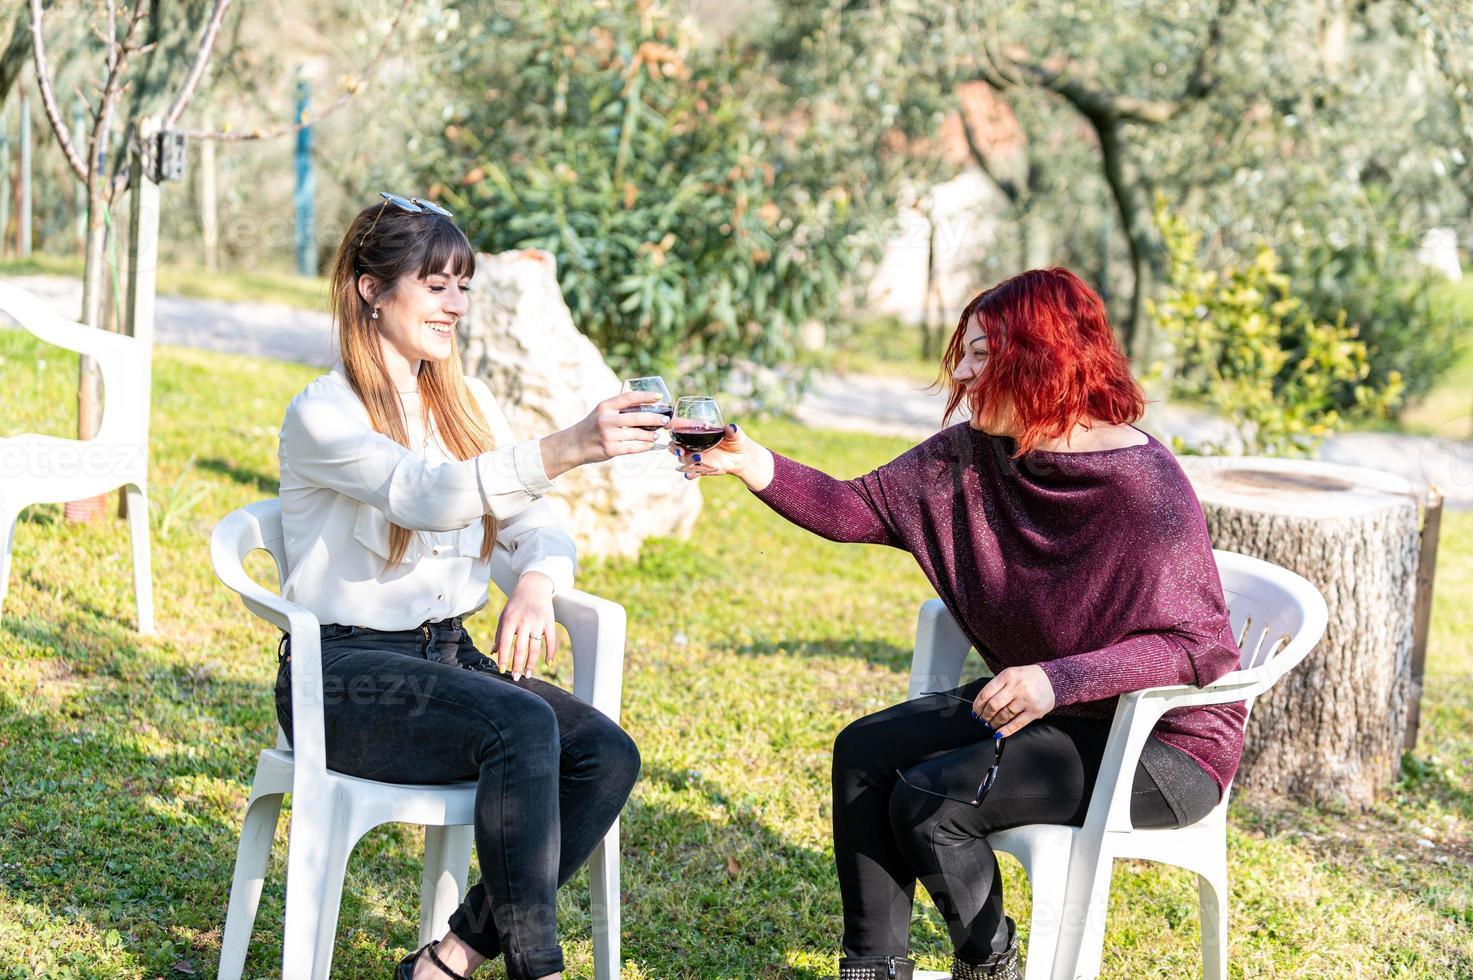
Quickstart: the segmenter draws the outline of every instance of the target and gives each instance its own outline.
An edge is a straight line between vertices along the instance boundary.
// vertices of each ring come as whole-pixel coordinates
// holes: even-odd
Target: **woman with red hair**
[[[888,708],[849,724],[836,739],[833,764],[835,854],[844,913],[840,980],[909,979],[908,930],[915,882],[923,883],[945,919],[955,951],[955,979],[1021,977],[1014,921],[1005,915],[997,864],[987,834],[1031,822],[1082,825],[1119,694],[1162,684],[1206,684],[1238,667],[1239,660],[1202,512],[1185,475],[1167,448],[1134,426],[1145,405],[1096,293],[1066,269],[1026,271],[982,293],[967,305],[943,359],[950,387],[947,417],[965,403],[971,415],[867,475],[844,482],[766,450],[733,426],[717,448],[681,457],[686,477],[734,474],[780,515],[833,541],[887,544],[910,551],[994,676]],[[1244,707],[1240,703],[1171,711],[1157,724],[1134,774],[1131,816],[1137,827],[1174,827],[1196,822],[1217,804],[1241,757]]]

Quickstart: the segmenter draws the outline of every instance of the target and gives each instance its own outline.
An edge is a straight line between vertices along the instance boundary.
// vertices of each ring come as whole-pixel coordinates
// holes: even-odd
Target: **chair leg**
[[[1206,874],[1199,873],[1198,877],[1203,969],[1204,980],[1227,980],[1228,922],[1228,894],[1225,856],[1220,865]]]
[[[1058,944],[1051,971],[1052,980],[1091,980],[1100,974],[1113,861],[1109,853],[1087,852],[1071,857],[1068,883],[1058,937]]]
[[[218,974],[219,980],[240,980],[257,911],[264,878],[283,798],[283,794],[269,794],[253,798],[248,803],[243,823],[223,933]]]
[[[1032,910],[1025,960],[1025,980],[1049,980],[1058,948],[1061,925],[1064,918],[1068,877],[1068,854],[1044,849],[1033,852],[1027,871],[1032,895]]]
[[[0,610],[3,610],[4,601],[8,592],[8,582],[11,566],[15,531],[19,518],[19,513],[0,507],[0,544],[4,545],[0,552]]]
[[[326,980],[329,974],[347,859],[358,837],[346,808],[338,807],[329,792],[310,800],[304,799],[294,805],[289,835],[282,976],[283,980]]]
[[[154,633],[154,620],[151,581],[150,529],[146,491],[141,486],[130,485],[125,488],[127,496],[127,510],[131,541],[138,632],[147,635]]]
[[[619,825],[617,818],[592,856],[590,863],[591,895],[591,911],[593,922],[594,968],[595,980],[619,980],[621,973],[620,870]]]
[[[473,828],[469,826],[425,826],[425,859],[422,883],[419,940],[421,946],[444,937],[448,929],[448,919],[465,895],[473,837]]]

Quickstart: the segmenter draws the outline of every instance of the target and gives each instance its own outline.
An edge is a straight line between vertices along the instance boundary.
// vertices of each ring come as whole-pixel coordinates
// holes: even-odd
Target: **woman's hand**
[[[688,479],[712,475],[732,475],[738,477],[753,491],[762,491],[772,482],[774,465],[771,452],[747,437],[734,422],[727,426],[725,435],[720,443],[710,449],[699,452],[684,450],[672,443],[669,450],[681,460],[679,469]]]
[[[545,643],[545,664],[551,664],[557,648],[557,635],[552,603],[553,581],[541,572],[529,571],[521,576],[499,618],[494,644],[497,654],[497,663],[503,671],[510,671],[514,680],[519,680],[523,674],[530,676],[534,671],[539,645]]]
[[[570,427],[543,438],[539,443],[546,476],[551,479],[578,466],[593,462],[603,462],[616,456],[649,451],[656,441],[656,432],[642,426],[665,427],[669,420],[663,415],[650,412],[623,413],[622,409],[659,402],[662,396],[654,392],[633,391],[620,394],[598,403],[585,419]]]
[[[1006,668],[993,677],[980,691],[973,704],[973,713],[1003,736],[1012,735],[1032,721],[1042,717],[1055,707],[1055,697],[1051,683],[1042,668],[1036,664]]]

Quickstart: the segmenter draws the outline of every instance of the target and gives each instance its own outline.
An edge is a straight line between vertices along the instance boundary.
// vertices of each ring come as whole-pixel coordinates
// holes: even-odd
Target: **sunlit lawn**
[[[135,636],[124,523],[81,528],[61,523],[57,506],[31,509],[16,532],[16,565],[0,635],[0,976],[125,977],[213,976],[241,813],[257,751],[271,741],[275,636],[213,579],[205,546],[211,525],[231,509],[276,491],[276,431],[284,404],[315,372],[273,362],[164,348],[157,353],[154,404],[155,583],[160,635]],[[832,738],[847,720],[902,697],[916,609],[929,592],[907,556],[881,548],[833,546],[787,526],[734,483],[706,483],[707,509],[692,541],[650,543],[642,559],[585,568],[581,586],[624,603],[630,614],[624,721],[641,746],[646,768],[624,818],[624,975],[631,978],[818,977],[831,973],[840,925],[829,838],[828,767]],[[1421,742],[1393,793],[1369,814],[1345,814],[1239,802],[1232,825],[1232,975],[1246,977],[1473,976],[1473,513],[1450,513],[1446,518]],[[353,855],[339,930],[336,975],[380,978],[416,938],[419,834],[412,828],[373,831]],[[1104,976],[1193,976],[1198,956],[1195,884],[1186,872],[1130,864],[1115,876]],[[72,432],[75,358],[0,330],[0,431]],[[859,473],[903,448],[895,440],[805,431],[785,422],[751,425],[774,446],[843,475]],[[280,836],[266,887],[247,975],[277,974],[285,835]],[[592,976],[585,877],[564,891],[561,922],[573,977]],[[939,919],[921,902],[912,934],[924,964],[944,968],[948,953]],[[1016,865],[1004,865],[1012,913],[1026,923],[1027,891]],[[471,627],[489,634],[489,611]]]

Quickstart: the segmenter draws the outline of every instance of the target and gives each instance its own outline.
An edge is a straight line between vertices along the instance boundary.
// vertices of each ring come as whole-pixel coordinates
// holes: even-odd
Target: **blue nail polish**
[[[739,427],[736,423],[732,423],[731,428],[734,433],[739,431]]]
[[[677,448],[675,451],[675,455],[679,458],[683,458],[683,451]]]
[[[698,453],[693,454],[693,459],[695,463],[700,463],[702,459],[701,455]]]
[[[1004,736],[999,730],[992,735],[994,741],[999,740]]]

